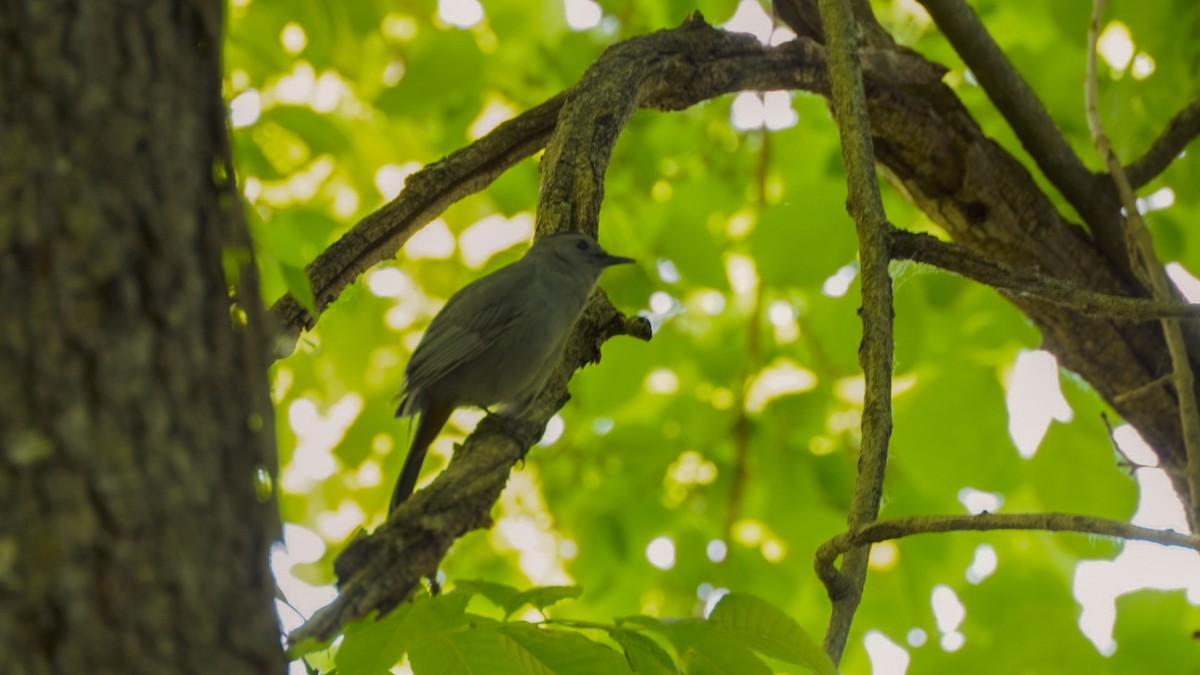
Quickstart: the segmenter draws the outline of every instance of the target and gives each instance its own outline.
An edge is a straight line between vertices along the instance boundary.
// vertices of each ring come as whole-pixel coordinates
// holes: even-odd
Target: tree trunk
[[[273,436],[255,311],[233,311],[223,264],[248,260],[231,177],[221,91],[221,0],[85,0],[29,2],[0,0],[0,407],[0,669],[10,673],[263,673],[284,671],[267,551],[277,532],[274,501],[260,498],[254,479],[274,471]],[[253,289],[253,277],[244,266],[239,286]]]

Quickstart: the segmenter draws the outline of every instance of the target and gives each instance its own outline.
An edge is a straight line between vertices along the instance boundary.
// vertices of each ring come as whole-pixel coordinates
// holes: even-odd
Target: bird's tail
[[[399,402],[394,416],[398,418],[410,416],[417,412],[418,398],[413,396],[407,389],[406,385],[397,396]]]
[[[431,404],[420,415],[415,435],[393,493],[389,509],[389,515],[413,493],[418,477],[429,446],[439,433],[454,409],[453,405]]]

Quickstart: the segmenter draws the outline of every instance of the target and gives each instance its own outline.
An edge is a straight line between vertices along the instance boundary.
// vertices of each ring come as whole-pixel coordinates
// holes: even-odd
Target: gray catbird
[[[389,513],[412,494],[428,448],[456,407],[473,406],[489,409],[498,405],[498,413],[509,416],[521,413],[539,393],[557,363],[571,329],[605,267],[634,261],[606,253],[590,236],[574,233],[560,233],[537,240],[521,259],[471,283],[455,293],[432,320],[407,365],[397,418],[420,414],[417,430],[392,497]]]

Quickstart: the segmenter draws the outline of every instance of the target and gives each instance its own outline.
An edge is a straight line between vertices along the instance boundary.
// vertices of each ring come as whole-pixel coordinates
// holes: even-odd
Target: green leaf
[[[452,591],[443,595],[430,598],[417,598],[413,603],[403,628],[415,637],[445,632],[468,625],[464,615],[466,607],[471,597],[470,593]],[[414,646],[417,640],[413,640]]]
[[[679,672],[670,654],[651,638],[639,632],[625,629],[618,629],[610,633],[610,637],[622,647],[626,655],[627,660],[634,672],[643,675],[673,675]]]
[[[496,629],[520,646],[533,658],[550,672],[575,675],[606,675],[632,672],[629,666],[619,653],[607,646],[591,640],[578,632],[542,629],[525,622],[498,624]]]
[[[289,644],[286,651],[287,657],[292,660],[295,660],[318,651],[325,649],[329,647],[329,642],[323,642],[309,638],[296,643]]]
[[[293,133],[300,138],[313,154],[338,154],[344,151],[350,143],[347,136],[333,119],[326,115],[322,115],[305,106],[281,105],[263,111],[258,123],[275,123]]]
[[[807,201],[776,205],[764,209],[748,239],[749,250],[754,255],[763,283],[775,286],[818,286],[840,268],[856,259],[855,242],[852,225],[842,209],[821,211],[816,211],[813,204]],[[804,245],[796,245],[797,241],[809,242]]]
[[[683,196],[678,195],[673,199],[687,201],[691,205],[675,207],[683,212],[670,214],[669,219],[663,226],[657,245],[662,256],[672,261],[676,266],[684,280],[693,285],[711,287],[725,292],[729,288],[723,260],[723,242],[720,237],[704,233],[704,221],[699,213],[690,213],[701,209],[696,195]],[[698,231],[705,234],[696,236]]]
[[[463,580],[455,582],[455,588],[458,592],[482,595],[509,614],[516,610],[512,608],[521,606],[515,599],[522,593],[519,589],[502,584],[478,579],[474,580]]]
[[[720,600],[709,617],[709,621],[720,627],[724,632],[737,638],[753,649],[773,658],[811,667],[823,675],[836,675],[837,669],[822,650],[808,635],[799,624],[775,606],[748,593],[730,593]]]
[[[541,664],[516,642],[490,627],[471,627],[459,631],[439,633],[414,643],[409,655],[414,675],[554,675],[553,671]]]
[[[256,222],[254,226],[255,243],[281,262],[295,266],[304,266],[310,262],[335,239],[339,228],[339,223],[323,211],[312,207],[295,207],[277,212],[267,221]]]
[[[543,612],[547,607],[563,600],[578,598],[584,590],[581,586],[546,586],[530,589],[519,593],[514,599],[514,605],[508,609],[510,615],[524,605],[528,604]]]
[[[544,612],[545,608],[562,600],[576,598],[582,594],[583,589],[579,586],[551,586],[537,587],[523,591],[506,585],[480,580],[469,580],[456,582],[456,590],[469,593],[482,595],[504,610],[507,618],[527,605]]]
[[[317,316],[315,298],[308,276],[303,268],[281,263],[280,268],[289,291],[299,304],[313,316]]]
[[[540,629],[524,622],[506,623],[473,621],[455,630],[441,632],[413,641],[410,657],[415,675],[441,674],[538,675],[606,675],[632,672],[618,652],[572,631],[557,631]]]
[[[744,643],[732,635],[721,630],[715,623],[693,619],[679,620],[665,620],[654,626],[668,638],[682,657],[685,672],[691,675],[769,675],[771,671]]]
[[[404,76],[396,87],[382,93],[375,104],[384,111],[397,116],[437,115],[451,107],[477,110],[480,96],[484,59],[474,39],[467,33],[460,31],[449,31],[429,40],[419,39],[407,61]]]
[[[337,651],[334,661],[342,675],[376,675],[386,672],[402,658],[407,648],[405,640],[406,634],[404,623],[413,605],[402,605],[390,614],[378,620],[373,616],[352,623],[344,632],[344,638]]]
[[[1190,664],[1192,673],[1200,662],[1200,647],[1196,635],[1200,627],[1200,610],[1189,602],[1183,590],[1152,590],[1146,589],[1119,596],[1116,602],[1117,613],[1113,636],[1118,646],[1113,659],[1114,672],[1189,672],[1185,664]],[[1182,562],[1186,556],[1177,557]],[[1194,552],[1187,557],[1194,559]]]
[[[771,670],[748,651],[743,652],[725,651],[693,646],[687,649],[683,656],[684,671],[689,675],[737,675],[746,673],[767,675]]]

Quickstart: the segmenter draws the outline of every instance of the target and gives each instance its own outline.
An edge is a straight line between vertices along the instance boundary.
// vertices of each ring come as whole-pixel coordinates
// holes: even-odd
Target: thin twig
[[[1147,465],[1134,461],[1125,450],[1118,441],[1115,435],[1116,431],[1107,413],[1102,411],[1100,416],[1110,442],[1110,446],[1116,454],[1120,456],[1121,460],[1117,463],[1118,467],[1126,470],[1131,474],[1138,469],[1149,468],[1160,468],[1156,465]]]
[[[892,258],[910,260],[938,267],[1000,290],[1031,297],[1085,314],[1109,318],[1147,321],[1171,317],[1200,319],[1200,305],[1135,297],[1119,296],[1083,289],[1069,282],[1029,269],[1009,268],[985,256],[958,244],[939,240],[929,235],[894,229],[890,232]]]
[[[1101,19],[1107,0],[1094,0],[1088,35],[1087,71],[1085,90],[1087,120],[1095,146],[1107,164],[1126,214],[1126,232],[1131,244],[1131,266],[1146,282],[1156,300],[1165,302],[1173,298],[1170,282],[1154,251],[1150,234],[1137,208],[1133,189],[1105,133],[1098,106],[1097,46]],[[1200,523],[1200,417],[1194,387],[1194,377],[1181,324],[1177,319],[1162,319],[1162,326],[1172,364],[1174,385],[1179,404],[1179,414],[1187,460],[1185,477],[1189,488],[1189,523],[1194,530]]]
[[[918,0],[926,9],[1015,133],[1025,149],[1048,179],[1086,221],[1110,258],[1117,261],[1125,259],[1118,221],[1112,214],[1112,198],[1105,192],[1096,190],[1097,179],[1084,165],[1028,83],[1010,62],[969,5],[963,0]]]
[[[837,535],[821,545],[816,553],[815,568],[819,576],[829,585],[843,582],[833,565],[837,558],[864,545],[921,534],[972,531],[1016,530],[1058,532],[1071,532],[1129,540],[1145,541],[1162,545],[1200,550],[1200,536],[1168,530],[1158,530],[1136,526],[1126,522],[1086,515],[1058,513],[1008,514],[983,513],[976,515],[917,516],[878,521],[854,530]]]
[[[1163,131],[1143,155],[1125,167],[1125,172],[1131,186],[1135,189],[1142,187],[1160,175],[1183,151],[1186,146],[1200,134],[1200,98],[1190,102],[1170,120]]]
[[[1141,386],[1117,395],[1113,397],[1113,403],[1120,403],[1143,396],[1157,389],[1168,386],[1173,383],[1173,372],[1169,374],[1159,377]]]
[[[849,0],[820,0],[820,11],[826,40],[834,113],[837,120],[848,185],[848,209],[854,219],[857,231],[861,274],[863,338],[858,352],[866,383],[858,472],[848,518],[852,530],[872,522],[878,517],[892,426],[890,391],[893,359],[893,291],[888,269],[890,250],[887,222],[877,183],[870,123],[859,61],[854,17]],[[865,582],[869,545],[848,552],[840,576],[846,583],[840,587],[828,586],[833,608],[823,647],[835,665],[840,660]]]

